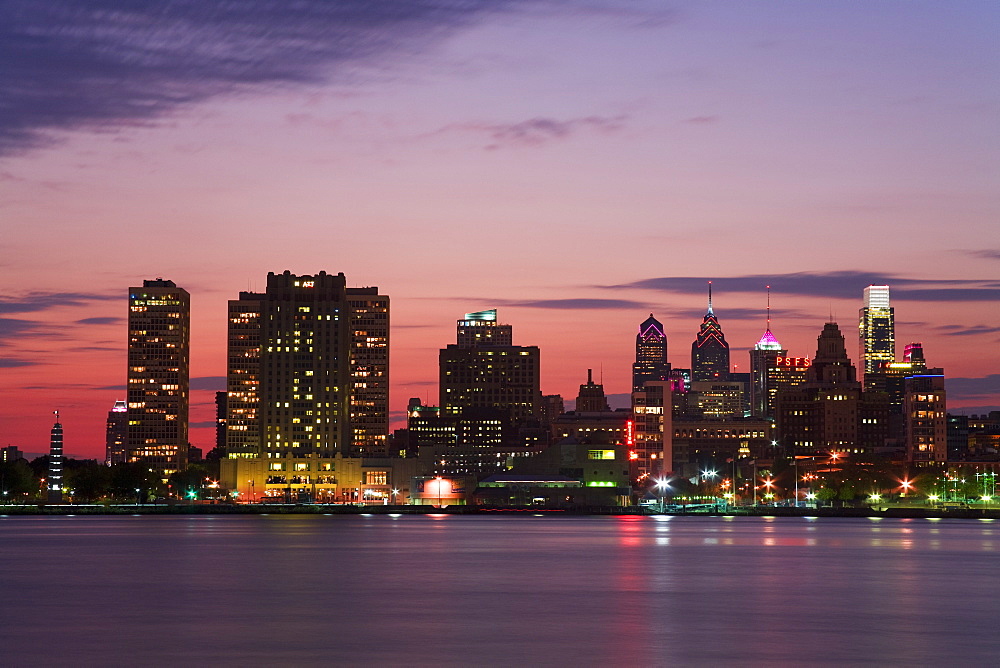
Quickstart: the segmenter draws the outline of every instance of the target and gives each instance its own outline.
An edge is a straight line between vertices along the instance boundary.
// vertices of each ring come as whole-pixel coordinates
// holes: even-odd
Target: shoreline
[[[375,506],[288,504],[156,504],[122,505],[18,505],[0,506],[0,517],[15,516],[67,516],[204,515],[439,515],[468,515],[629,516],[636,517],[649,516],[796,517],[930,519],[1000,519],[1000,508],[917,508],[911,507],[851,508],[742,507],[725,510],[703,510],[657,512],[644,507],[600,507],[557,509],[547,508],[495,508],[457,505],[440,508],[433,506]]]

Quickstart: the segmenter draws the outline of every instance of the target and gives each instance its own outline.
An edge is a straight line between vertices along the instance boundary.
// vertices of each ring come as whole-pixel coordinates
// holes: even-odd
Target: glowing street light
[[[660,512],[664,513],[664,499],[665,491],[670,488],[669,480],[665,478],[660,478],[655,481],[654,487],[659,491],[659,498]]]

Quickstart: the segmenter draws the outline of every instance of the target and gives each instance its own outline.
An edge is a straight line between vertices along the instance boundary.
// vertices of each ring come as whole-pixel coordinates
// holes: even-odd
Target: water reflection
[[[415,516],[143,517],[1,518],[0,525],[0,586],[4,592],[31,592],[14,596],[1,608],[0,643],[7,663],[19,665],[99,664],[327,665],[332,664],[421,665],[520,664],[526,665],[849,664],[989,665],[994,660],[993,624],[1000,587],[994,575],[998,536],[992,524],[969,520],[940,521],[796,518]],[[109,629],[114,629],[114,655],[109,655]]]

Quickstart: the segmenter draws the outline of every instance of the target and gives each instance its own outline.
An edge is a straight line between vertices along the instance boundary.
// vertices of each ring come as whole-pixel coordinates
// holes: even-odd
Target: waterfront
[[[4,592],[0,628],[5,665],[211,664],[218,665],[391,664],[404,665],[496,665],[839,664],[988,665],[994,661],[1000,583],[995,574],[1000,541],[1000,521],[982,520],[720,517],[385,516],[270,515],[266,516],[0,517],[0,586]]]

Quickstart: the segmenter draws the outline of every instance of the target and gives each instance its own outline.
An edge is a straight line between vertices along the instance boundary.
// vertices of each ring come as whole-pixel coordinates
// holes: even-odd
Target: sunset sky
[[[454,340],[454,321],[466,312],[496,307],[518,344],[541,346],[543,391],[572,398],[591,367],[612,395],[628,392],[636,327],[651,311],[666,325],[672,364],[685,367],[706,303],[706,282],[713,280],[715,307],[740,372],[765,325],[765,286],[772,285],[772,331],[793,355],[813,355],[823,322],[835,317],[857,362],[857,315],[864,286],[891,286],[899,346],[921,340],[929,363],[947,370],[950,409],[970,413],[1000,403],[1000,1],[601,2],[449,0],[272,2],[10,0],[0,6],[0,445],[46,451],[52,410],[60,409],[69,454],[103,457],[106,412],[124,395],[127,287],[162,275],[192,294],[192,442],[208,451],[213,442],[214,390],[224,389],[226,302],[242,290],[263,289],[267,271],[345,272],[350,286],[377,286],[392,298],[392,404],[395,418],[412,395],[436,402],[437,350]]]

